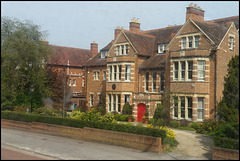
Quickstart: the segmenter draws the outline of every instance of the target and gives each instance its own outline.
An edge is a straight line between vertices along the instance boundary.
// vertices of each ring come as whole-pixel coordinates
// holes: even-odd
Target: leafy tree
[[[132,115],[132,108],[130,104],[128,103],[130,102],[126,102],[123,107],[122,113],[125,115]]]
[[[36,25],[29,21],[22,22],[16,19],[11,19],[7,17],[1,17],[1,109],[8,107],[12,107],[16,105],[24,104],[29,105],[31,97],[29,87],[34,84],[35,89],[33,95],[33,107],[40,107],[42,103],[41,99],[50,95],[51,93],[48,84],[48,79],[46,73],[45,67],[48,56],[51,53],[48,47],[41,42],[46,35],[46,33],[40,31],[40,26]]]
[[[165,126],[166,124],[166,113],[162,105],[163,104],[157,104],[157,108],[155,109],[153,117],[154,121],[153,122],[153,126]]]
[[[224,77],[225,82],[224,86],[223,97],[221,101],[219,102],[218,107],[218,114],[220,117],[220,119],[229,122],[236,122],[239,112],[239,56],[234,56],[230,61],[228,65],[228,73],[226,77]]]

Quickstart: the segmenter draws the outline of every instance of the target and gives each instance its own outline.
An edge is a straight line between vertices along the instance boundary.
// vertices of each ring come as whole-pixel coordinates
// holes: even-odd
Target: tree
[[[239,111],[239,56],[234,56],[230,61],[228,65],[228,73],[226,77],[224,77],[225,82],[224,84],[223,97],[221,101],[219,102],[218,107],[218,114],[220,117],[220,119],[229,122],[236,122],[237,120],[238,115]]]
[[[50,89],[48,85],[48,81],[47,74],[45,69],[48,56],[50,54],[51,50],[45,45],[42,42],[46,35],[46,33],[40,31],[40,26],[36,25],[29,21],[22,22],[16,19],[11,19],[7,17],[1,17],[1,109],[8,107],[12,107],[16,105],[24,104],[29,105],[31,98],[29,88],[33,84],[35,88],[33,95],[33,107],[40,107],[42,104],[42,98],[51,95]]]

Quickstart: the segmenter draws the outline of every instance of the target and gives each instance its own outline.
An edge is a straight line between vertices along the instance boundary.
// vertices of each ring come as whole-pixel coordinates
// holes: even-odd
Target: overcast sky
[[[169,25],[180,25],[184,24],[186,16],[186,7],[191,3],[197,4],[199,6],[205,11],[205,20],[209,20],[239,15],[239,1],[65,1],[24,1],[1,1],[1,16],[7,16],[11,18],[16,18],[20,20],[30,20],[35,24],[40,25],[42,31],[47,31],[49,35],[46,39],[48,40],[50,44],[62,46],[72,47],[86,49],[90,49],[90,43],[96,41],[99,45],[99,50],[107,45],[110,41],[114,39],[114,30],[117,26],[121,26],[125,29],[129,29],[129,23],[133,17],[139,18],[140,26],[141,30],[149,30],[167,27]]]

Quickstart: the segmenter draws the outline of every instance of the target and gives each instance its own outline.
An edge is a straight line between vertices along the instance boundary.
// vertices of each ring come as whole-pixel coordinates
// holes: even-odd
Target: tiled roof
[[[110,43],[100,50],[101,51],[105,51],[110,49],[112,45],[114,40],[113,39]]]
[[[106,64],[106,58],[101,58],[101,54],[99,52],[95,57],[87,61],[84,66],[90,67],[93,66],[105,66]]]
[[[49,59],[48,64],[55,65],[62,65],[67,66],[69,61],[70,66],[81,67],[83,66],[85,62],[89,59],[91,55],[91,51],[86,49],[73,48],[69,47],[58,46],[54,45],[50,45],[51,48],[52,46],[53,51],[53,55],[51,55]]]
[[[153,36],[140,33],[125,31],[125,30],[123,31],[124,33],[128,38],[135,48],[137,50],[138,54],[142,55],[151,56],[153,53],[153,49],[155,38]]]
[[[154,49],[154,53],[157,53],[158,48],[158,44],[168,44],[180,29],[183,26],[181,25],[177,25],[179,26],[165,27],[167,28],[158,29],[154,30],[144,31],[145,34],[147,34],[155,36],[155,40]]]
[[[216,23],[220,25],[225,25],[225,26],[229,24],[229,22],[234,22],[235,25],[238,30],[239,28],[239,16],[231,16],[233,17],[229,17],[218,19],[213,20],[209,21],[205,21],[208,22],[212,22]]]
[[[218,25],[206,22],[197,21],[193,20],[209,37],[212,41],[218,45],[221,41],[226,33],[230,25],[229,23],[228,26]]]
[[[139,67],[140,70],[153,69],[161,69],[165,68],[165,54],[161,54],[163,55],[156,55],[151,57],[143,62]]]

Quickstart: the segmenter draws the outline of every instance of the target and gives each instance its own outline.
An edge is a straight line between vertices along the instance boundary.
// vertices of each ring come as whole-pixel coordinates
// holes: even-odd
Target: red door
[[[145,116],[146,106],[145,104],[141,103],[139,105],[138,103],[137,114],[137,122],[142,122],[143,121],[142,117]]]

